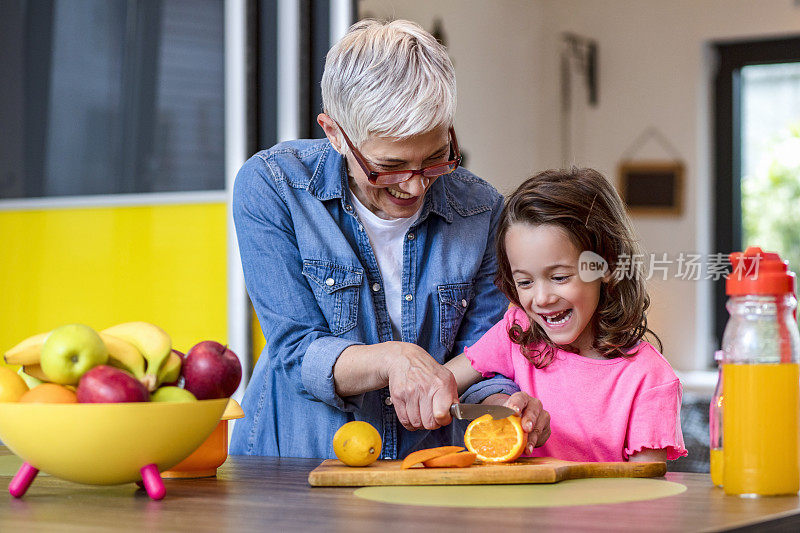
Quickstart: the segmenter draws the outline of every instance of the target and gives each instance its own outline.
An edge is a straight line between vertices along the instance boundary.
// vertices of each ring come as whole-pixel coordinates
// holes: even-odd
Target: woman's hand
[[[394,342],[391,353],[387,353],[384,365],[392,402],[394,406],[399,420],[404,427],[409,430],[425,429],[432,430],[448,424],[452,421],[449,411],[450,406],[458,400],[457,386],[453,374],[439,363],[422,348],[412,343]]]
[[[520,415],[522,428],[528,435],[528,442],[525,449],[525,453],[529,454],[533,452],[534,448],[544,445],[551,433],[549,413],[543,407],[541,401],[523,392],[517,392],[510,396],[500,393],[489,396],[482,403],[501,405],[512,408]]]

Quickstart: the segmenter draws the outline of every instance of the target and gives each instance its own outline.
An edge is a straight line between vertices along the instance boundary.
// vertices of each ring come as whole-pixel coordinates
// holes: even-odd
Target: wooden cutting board
[[[666,473],[666,462],[637,463],[633,462],[573,462],[552,458],[522,458],[513,463],[503,464],[485,464],[477,463],[467,468],[426,468],[418,467],[400,470],[401,460],[380,460],[366,467],[350,467],[334,459],[325,460],[309,474],[308,481],[311,486],[360,486],[409,485],[455,485],[553,483],[568,479],[623,477],[660,477]]]

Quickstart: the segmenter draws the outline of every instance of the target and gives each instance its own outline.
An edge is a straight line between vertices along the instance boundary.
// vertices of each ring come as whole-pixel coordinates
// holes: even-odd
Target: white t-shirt
[[[361,203],[351,191],[352,199],[356,212],[366,231],[376,257],[382,280],[386,304],[395,340],[401,340],[402,300],[403,246],[406,233],[410,227],[419,217],[422,207],[410,218],[384,219],[377,216]]]

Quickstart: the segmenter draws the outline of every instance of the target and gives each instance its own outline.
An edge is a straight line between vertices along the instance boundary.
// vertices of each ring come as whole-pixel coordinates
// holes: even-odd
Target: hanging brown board
[[[684,172],[684,165],[679,161],[623,161],[619,166],[618,173],[619,177],[618,184],[619,193],[631,214],[640,215],[660,215],[679,216],[682,212]]]

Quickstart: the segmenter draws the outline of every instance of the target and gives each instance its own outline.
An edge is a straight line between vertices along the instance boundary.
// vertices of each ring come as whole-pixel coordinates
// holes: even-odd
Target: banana
[[[15,350],[13,354],[6,353],[4,359],[7,364],[14,365],[39,364],[42,344],[34,344],[25,347],[19,350]]]
[[[31,389],[45,382],[39,379],[29,375],[24,372],[24,368],[20,367],[17,372],[17,373],[26,383],[29,389]]]
[[[151,391],[155,390],[158,379],[158,372],[171,353],[171,340],[168,334],[159,327],[149,323],[140,321],[119,324],[106,329],[101,332],[120,338],[137,348],[147,362],[145,374],[140,380]]]
[[[4,359],[7,364],[15,365],[38,364],[39,361],[41,348],[49,332],[45,332],[32,336],[24,340],[5,352]]]
[[[144,377],[145,373],[145,360],[142,354],[134,345],[122,339],[106,333],[100,332],[99,334],[107,348],[109,355],[108,364],[117,368],[128,371],[138,379]]]
[[[29,376],[44,382],[50,382],[50,380],[44,372],[39,364],[35,364],[25,365],[22,368],[24,373]]]
[[[182,363],[182,359],[173,349],[158,373],[157,385],[159,386],[163,383],[171,384],[176,382],[180,376]]]

